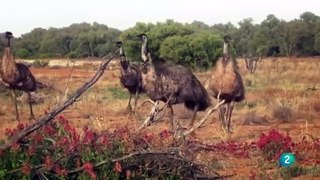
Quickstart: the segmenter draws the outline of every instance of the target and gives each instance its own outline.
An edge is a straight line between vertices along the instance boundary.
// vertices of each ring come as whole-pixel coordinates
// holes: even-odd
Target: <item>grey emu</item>
[[[134,100],[134,106],[136,110],[138,95],[143,92],[142,86],[142,82],[141,69],[139,65],[130,63],[130,61],[126,58],[123,47],[123,43],[119,41],[117,43],[116,41],[116,46],[120,48],[120,58],[121,72],[120,81],[123,87],[124,87],[129,91],[130,95],[128,103],[127,108],[130,112],[132,112],[131,101],[132,95],[135,95]]]
[[[231,56],[230,49],[230,40],[231,40],[230,36],[225,36],[224,39],[223,56],[217,61],[216,65],[216,69],[214,70],[213,75],[210,80],[209,89],[212,93],[214,98],[218,98],[225,101],[224,108],[222,105],[219,109],[219,118],[221,122],[222,127],[227,130],[228,134],[230,131],[231,118],[234,104],[234,102],[239,102],[243,100],[245,96],[245,91],[242,79],[240,74],[239,74],[237,65],[234,58]]]
[[[246,68],[250,73],[250,74],[254,74],[256,70],[258,62],[258,61],[262,61],[262,55],[258,56],[255,56],[251,54],[247,55],[247,53],[244,57]]]
[[[170,117],[171,127],[174,131],[176,129],[173,117],[173,113],[172,105],[177,104],[184,103],[186,108],[193,111],[193,115],[189,126],[193,126],[196,116],[197,111],[204,111],[211,105],[211,101],[209,96],[207,92],[203,86],[190,70],[180,65],[172,65],[164,63],[155,63],[151,57],[151,55],[148,50],[148,37],[144,34],[137,35],[142,42],[141,57],[143,62],[142,69],[142,86],[145,93],[149,96],[151,100],[156,101],[161,101],[166,102],[170,111]]]
[[[11,46],[10,42],[13,37],[12,33],[10,32],[6,32],[4,33],[0,33],[1,48],[2,46],[3,48],[3,54],[1,62],[0,70],[0,74],[2,79],[7,85],[9,89],[11,89],[12,94],[14,102],[16,113],[16,119],[19,120],[19,116],[17,104],[17,100],[15,90],[20,90],[26,92],[28,95],[28,102],[30,110],[30,115],[29,119],[34,119],[34,115],[32,107],[31,99],[31,95],[30,93],[36,90],[37,86],[37,82],[34,77],[30,71],[25,65],[20,63],[16,63],[12,54],[11,50]]]

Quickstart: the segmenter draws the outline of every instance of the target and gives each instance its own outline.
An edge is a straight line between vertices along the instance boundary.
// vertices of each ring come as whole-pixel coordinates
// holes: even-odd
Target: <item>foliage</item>
[[[86,126],[81,129],[76,128],[66,120],[63,116],[59,116],[56,120],[52,122],[15,144],[11,148],[0,152],[0,179],[107,179],[144,179],[150,177],[164,179],[176,179],[180,177],[190,178],[202,174],[201,166],[180,156],[178,153],[161,151],[153,154],[146,151],[151,148],[167,148],[167,140],[172,139],[171,134],[166,131],[162,131],[159,135],[148,133],[133,134],[125,127],[117,129],[113,131],[105,131],[101,133],[95,132]],[[9,139],[24,129],[28,125],[19,124],[15,129],[6,129],[6,134]],[[119,158],[130,152],[139,150],[139,152],[130,154],[127,158]]]
[[[282,153],[290,152],[294,152],[293,148],[294,144],[288,134],[286,136],[275,130],[271,130],[268,134],[264,134],[264,133],[261,134],[259,139],[257,142],[257,147],[261,150],[262,154],[263,157],[268,160],[278,160],[278,159]]]
[[[246,18],[239,22],[237,27],[230,23],[224,24],[216,24],[211,26],[199,21],[195,21],[189,24],[183,24],[169,19],[164,22],[152,23],[137,22],[134,26],[122,32],[114,28],[110,28],[106,25],[95,23],[91,24],[85,23],[73,24],[68,27],[60,28],[51,28],[47,29],[37,28],[15,40],[14,47],[17,56],[21,58],[31,58],[66,57],[70,58],[91,57],[102,57],[114,47],[114,41],[123,40],[127,57],[134,61],[140,61],[140,43],[137,39],[136,35],[143,33],[147,34],[149,38],[149,48],[155,60],[162,59],[194,68],[210,68],[221,54],[222,38],[225,34],[232,36],[233,52],[236,56],[242,56],[246,54],[268,56],[293,56],[291,55],[301,56],[320,55],[320,17],[310,12],[305,12],[298,18],[287,22],[279,19],[275,15],[270,14],[259,24],[255,24],[252,18]]]
[[[91,24],[85,23],[81,23],[79,24],[73,24],[68,27],[62,28],[51,28],[47,29],[37,28],[33,30],[29,33],[22,35],[21,38],[15,39],[14,48],[18,57],[23,58],[31,58],[66,57],[76,58],[81,57],[101,57],[105,56],[107,52],[110,52],[113,47],[113,41],[114,43],[121,32],[116,29],[110,28],[105,25],[100,24],[96,23]]]

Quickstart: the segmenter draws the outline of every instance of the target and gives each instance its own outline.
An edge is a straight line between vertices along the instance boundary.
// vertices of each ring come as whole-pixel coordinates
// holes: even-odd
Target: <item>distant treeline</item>
[[[184,24],[170,20],[157,24],[137,22],[135,26],[122,32],[114,28],[111,28],[105,25],[96,23],[90,24],[86,23],[74,24],[68,27],[62,28],[51,28],[47,29],[37,28],[15,40],[14,45],[15,56],[22,58],[72,58],[95,57],[104,57],[114,46],[114,42],[120,40],[124,41],[126,53],[129,58],[136,61],[140,59],[140,42],[136,39],[136,35],[142,33],[146,33],[150,40],[149,46],[154,55],[154,59],[164,59],[171,62],[190,66],[196,68],[204,68],[212,66],[220,55],[222,50],[222,36],[229,35],[233,38],[233,53],[237,56],[242,56],[246,54],[269,56],[312,56],[320,54],[320,17],[310,12],[305,12],[297,19],[288,22],[277,18],[273,15],[268,15],[265,20],[258,24],[253,24],[253,19],[249,18],[242,20],[237,27],[230,23],[224,24],[217,24],[210,26],[202,22],[196,21],[190,24]]]

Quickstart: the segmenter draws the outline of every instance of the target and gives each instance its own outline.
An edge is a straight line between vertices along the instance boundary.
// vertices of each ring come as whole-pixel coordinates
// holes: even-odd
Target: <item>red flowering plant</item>
[[[277,131],[273,129],[266,134],[262,133],[256,143],[258,148],[262,151],[262,155],[265,159],[270,160],[278,160],[278,159],[282,153],[286,153],[295,152],[294,149],[294,145],[295,145],[292,141],[289,135],[284,135]]]
[[[110,141],[111,137],[115,137],[119,140],[122,134],[117,132],[111,133],[110,132],[99,134],[85,126],[82,130],[77,129],[62,116],[59,117],[23,139],[17,143],[13,144],[9,149],[1,151],[0,156],[0,179],[24,179],[32,178],[39,179],[46,177],[45,179],[59,179],[63,177],[70,179],[76,179],[86,177],[90,179],[99,179],[105,177],[119,177],[119,172],[114,169],[115,163],[110,162],[103,166],[95,167],[95,164],[102,160],[106,161],[113,157],[118,157],[124,155],[123,147],[123,143],[119,141]],[[23,124],[19,124],[15,129],[6,129],[6,135],[9,140],[12,137],[23,130],[27,125]],[[100,177],[98,177],[98,171]]]
[[[122,127],[112,131],[108,130],[101,133],[98,133],[86,126],[82,128],[76,128],[67,120],[62,115],[55,119],[13,145],[8,149],[0,151],[0,179],[115,179],[134,178],[138,179],[150,177],[156,175],[162,178],[176,176],[169,173],[164,173],[158,170],[161,166],[155,166],[159,162],[162,166],[167,167],[168,172],[175,171],[186,168],[189,171],[182,171],[185,173],[190,172],[187,165],[194,166],[193,163],[185,164],[184,159],[179,163],[166,162],[163,158],[153,158],[159,156],[146,154],[147,158],[130,158],[113,160],[131,153],[155,149],[165,149],[171,145],[166,141],[173,136],[165,130],[159,134],[155,134],[152,132],[131,133],[128,127]],[[7,129],[6,134],[9,139],[25,129],[28,125],[20,124],[14,129]],[[171,157],[166,160],[171,161],[176,159]]]

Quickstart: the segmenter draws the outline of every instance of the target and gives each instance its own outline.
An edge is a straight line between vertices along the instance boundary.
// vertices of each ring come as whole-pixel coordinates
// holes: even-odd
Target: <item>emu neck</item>
[[[122,71],[123,70],[127,70],[129,66],[129,62],[126,58],[125,56],[121,56],[120,59],[120,63]]]
[[[148,54],[149,54],[148,49],[148,43],[146,39],[145,41],[143,41],[141,49],[141,57],[144,62],[148,62],[146,61],[150,60]]]
[[[229,43],[225,42],[224,41],[223,52],[224,57],[226,55],[230,56],[230,47]]]
[[[7,48],[4,48],[3,56],[1,60],[0,73],[2,77],[3,81],[4,81],[10,84],[15,82],[19,75],[16,64],[14,60],[13,56],[11,53],[11,48],[9,47],[5,47]]]

